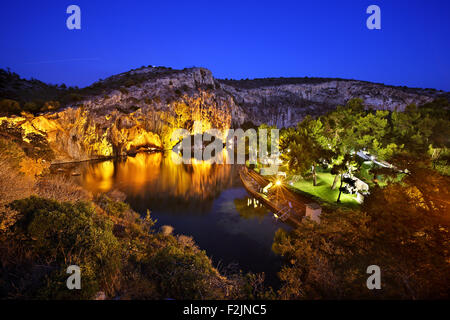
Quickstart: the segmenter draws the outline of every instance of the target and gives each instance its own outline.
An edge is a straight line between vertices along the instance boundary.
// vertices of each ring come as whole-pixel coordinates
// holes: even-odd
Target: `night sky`
[[[201,66],[210,69],[217,78],[291,77],[295,76],[338,77],[379,82],[387,84],[450,90],[450,1],[444,0],[373,0],[243,1],[215,1],[113,1],[82,0],[64,1],[31,1],[16,0],[0,2],[0,68],[7,68],[26,78],[34,77],[49,83],[84,86],[99,79],[145,65],[167,66],[174,68]],[[66,7],[76,3],[81,9],[81,30],[68,30],[66,26]],[[366,7],[376,3],[381,9],[381,30],[368,30],[366,26]]]

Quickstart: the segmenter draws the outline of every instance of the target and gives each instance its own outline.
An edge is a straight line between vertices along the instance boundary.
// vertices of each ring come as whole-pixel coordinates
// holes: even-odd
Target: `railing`
[[[249,170],[246,168],[240,172],[241,181],[249,192],[259,199],[275,211],[275,217],[277,217],[277,213],[282,215],[279,217],[283,222],[288,218],[290,214],[289,209],[285,206],[280,209],[277,205],[273,202],[264,194],[258,191],[261,187],[261,183],[266,184],[268,183],[264,178]]]

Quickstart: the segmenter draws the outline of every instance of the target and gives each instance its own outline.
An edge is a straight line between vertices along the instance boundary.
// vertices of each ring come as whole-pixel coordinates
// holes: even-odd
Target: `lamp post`
[[[276,191],[276,200],[278,204],[279,201],[279,196],[280,188],[277,188]],[[275,182],[275,186],[278,187],[280,187],[282,183],[280,179],[277,179]]]

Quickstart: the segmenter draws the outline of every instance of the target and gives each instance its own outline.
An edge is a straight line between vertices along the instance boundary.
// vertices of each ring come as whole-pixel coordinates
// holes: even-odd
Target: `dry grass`
[[[80,201],[87,201],[92,199],[92,195],[69,179],[61,176],[47,176],[49,177],[40,178],[35,185],[35,193],[39,196],[43,198],[52,199],[60,201],[69,201],[73,202]]]
[[[6,159],[0,159],[0,204],[6,204],[12,201],[24,198],[30,196],[33,192],[35,180],[33,177],[30,177],[23,174],[14,169]]]
[[[12,210],[6,206],[10,202],[30,196],[33,192],[34,184],[34,179],[26,176],[13,168],[8,161],[4,159],[0,159],[0,233],[5,231],[17,221],[18,215],[16,211]]]
[[[15,200],[26,198],[32,195],[37,195],[41,197],[61,201],[70,201],[74,202],[80,200],[92,200],[92,195],[68,179],[58,176],[36,177],[35,174],[26,174],[13,167],[9,160],[4,158],[0,160],[0,232],[4,232],[17,221],[18,217],[17,212],[8,208],[8,204]]]
[[[115,201],[119,201],[124,202],[126,199],[126,194],[117,189],[114,189],[106,193],[106,197],[107,196],[111,199]]]
[[[161,227],[161,232],[162,234],[167,236],[168,235],[172,234],[172,233],[174,229],[172,226],[168,225],[164,225],[162,226]]]
[[[185,247],[189,247],[194,249],[194,251],[198,251],[199,250],[198,247],[192,237],[184,235],[178,235],[177,238],[179,244]]]

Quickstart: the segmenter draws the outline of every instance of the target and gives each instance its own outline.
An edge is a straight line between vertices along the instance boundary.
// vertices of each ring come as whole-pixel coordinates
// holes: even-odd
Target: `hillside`
[[[55,154],[54,162],[81,160],[125,155],[144,149],[156,149],[171,148],[170,136],[175,128],[186,128],[191,130],[194,120],[202,120],[204,130],[211,128],[225,129],[249,124],[258,125],[264,123],[281,127],[293,126],[307,115],[319,116],[354,98],[362,98],[367,107],[377,109],[402,110],[409,104],[421,105],[441,96],[448,97],[448,93],[431,90],[387,86],[363,81],[321,78],[287,78],[244,80],[216,80],[210,71],[204,68],[191,68],[176,70],[169,68],[148,66],[115,75],[81,89],[51,85],[35,80],[26,80],[13,73],[4,71],[0,72],[0,114],[6,115],[0,121],[7,121],[3,131],[20,128],[24,137],[31,133],[44,137]],[[10,117],[24,110],[32,114]]]

